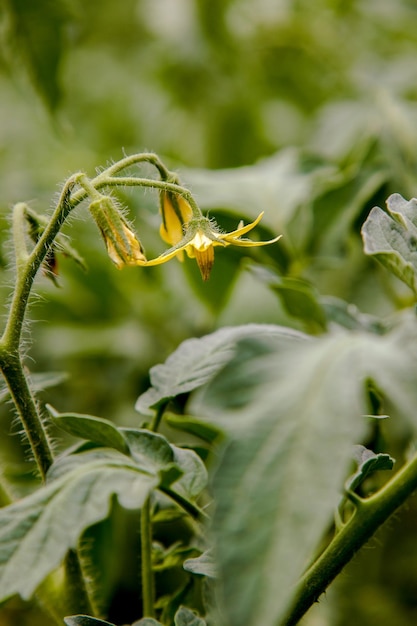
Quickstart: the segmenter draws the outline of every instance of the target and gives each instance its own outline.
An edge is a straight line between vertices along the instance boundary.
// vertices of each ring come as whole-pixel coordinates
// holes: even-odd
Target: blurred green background
[[[410,0],[298,0],[89,0],[4,0],[0,5],[0,233],[1,307],[4,314],[13,276],[11,247],[7,240],[11,206],[18,201],[28,201],[39,212],[49,212],[60,186],[70,174],[81,169],[89,174],[126,154],[148,150],[157,152],[194,192],[198,201],[223,227],[232,230],[241,218],[250,221],[263,209],[266,213],[258,234],[264,238],[283,232],[282,243],[246,254],[229,248],[218,253],[211,281],[203,284],[193,263],[172,262],[159,268],[116,270],[109,261],[96,228],[85,209],[79,210],[65,230],[89,266],[86,274],[67,259],[59,259],[60,289],[40,275],[30,315],[36,321],[27,333],[29,365],[33,373],[63,372],[62,382],[40,396],[60,409],[100,415],[124,425],[139,425],[133,406],[139,393],[147,388],[149,367],[163,360],[186,337],[198,336],[223,325],[256,321],[283,324],[315,333],[326,331],[326,307],[336,306],[348,324],[366,325],[413,303],[409,292],[363,255],[359,230],[371,207],[395,191],[409,197],[417,194],[417,5]],[[417,621],[416,511],[412,502],[357,559],[305,621],[308,626],[407,625]],[[120,195],[150,256],[161,252],[156,194],[132,190]],[[32,469],[21,451],[18,430],[7,405],[2,405],[0,427],[4,462],[9,477],[19,477],[21,492]],[[13,623],[13,605],[0,611],[0,626]],[[19,625],[36,624],[30,606],[26,617],[19,612]]]

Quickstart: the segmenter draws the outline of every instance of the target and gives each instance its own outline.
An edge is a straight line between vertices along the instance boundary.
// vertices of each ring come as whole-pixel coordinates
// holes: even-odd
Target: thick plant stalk
[[[415,455],[382,489],[372,496],[366,499],[350,494],[357,509],[349,520],[335,536],[328,546],[314,564],[309,568],[301,579],[296,592],[292,607],[284,621],[280,622],[280,626],[295,626],[303,616],[357,552],[374,534],[379,527],[404,503],[417,487],[417,455]]]
[[[45,481],[47,472],[53,461],[53,454],[49,439],[21,363],[19,357],[13,358],[11,354],[6,359],[0,359],[0,368],[6,381],[8,386],[21,422],[22,423],[41,477],[43,482]]]

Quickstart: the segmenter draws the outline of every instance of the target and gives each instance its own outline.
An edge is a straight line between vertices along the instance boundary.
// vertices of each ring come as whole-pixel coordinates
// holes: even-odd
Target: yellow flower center
[[[191,258],[195,258],[199,267],[203,280],[208,280],[214,263],[214,249],[212,240],[200,230],[198,230],[193,238],[186,247],[187,255]]]

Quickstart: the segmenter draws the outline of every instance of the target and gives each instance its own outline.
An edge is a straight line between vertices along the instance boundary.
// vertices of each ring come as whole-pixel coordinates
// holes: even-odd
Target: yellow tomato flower
[[[269,241],[256,242],[249,239],[241,238],[245,234],[254,228],[262,220],[263,212],[259,215],[255,221],[245,226],[241,225],[235,230],[229,233],[222,233],[214,222],[205,217],[195,217],[190,205],[182,197],[165,194],[162,199],[161,209],[163,220],[160,231],[162,239],[171,244],[171,248],[153,260],[138,260],[136,265],[145,266],[155,266],[166,262],[175,257],[182,259],[184,251],[191,258],[195,258],[199,267],[203,280],[208,280],[214,261],[214,247],[233,245],[244,247],[252,247],[272,244],[280,239],[281,235]]]

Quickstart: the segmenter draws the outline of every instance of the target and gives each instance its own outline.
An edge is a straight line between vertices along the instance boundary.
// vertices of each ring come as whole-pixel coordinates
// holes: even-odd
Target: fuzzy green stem
[[[152,563],[152,534],[151,505],[149,497],[144,504],[141,511],[141,562],[142,584],[143,617],[155,617],[155,594],[154,579]]]
[[[16,269],[18,274],[20,273],[27,262],[29,256],[26,245],[25,231],[26,225],[25,213],[27,209],[27,205],[24,203],[19,203],[15,205],[13,212],[13,228],[14,246],[16,262]]]
[[[85,614],[94,615],[94,612],[90,600],[83,572],[81,566],[81,562],[78,553],[70,549],[66,556],[64,565],[65,567],[65,588],[68,607],[70,612],[85,613]]]
[[[171,178],[172,174],[164,165],[155,153],[142,153],[140,154],[130,155],[113,164],[106,169],[104,173],[108,176],[114,176],[119,172],[127,168],[140,163],[147,162],[156,167],[162,179],[166,180]]]
[[[149,496],[141,509],[141,563],[142,585],[143,617],[155,617],[155,583],[152,562],[152,536],[153,534],[152,521],[151,500]],[[166,405],[162,405],[156,413],[150,425],[151,432],[157,432]]]
[[[43,481],[45,481],[47,471],[51,465],[53,460],[53,455],[49,439],[41,418],[18,354],[14,356],[8,353],[7,357],[0,358],[0,368],[6,381],[27,437],[40,474]]]
[[[194,217],[199,219],[203,216],[201,210],[188,189],[175,183],[151,179],[132,177],[119,177],[109,178],[106,172],[104,172],[91,182],[96,189],[108,186],[137,186],[157,189],[163,191],[167,191],[182,196],[189,204],[192,210]]]
[[[29,297],[35,276],[50,248],[64,221],[73,207],[69,200],[69,195],[76,179],[72,176],[64,186],[58,203],[49,223],[28,257],[22,263],[22,247],[24,246],[21,217],[24,206],[21,202],[15,206],[13,222],[15,244],[19,247],[15,250],[18,273],[9,315],[0,345],[4,345],[5,350],[13,354],[19,350],[23,323]]]
[[[355,502],[356,510],[350,519],[336,535],[318,559],[306,572],[299,582],[291,609],[281,626],[295,626],[308,610],[312,606],[359,549],[371,538],[376,531],[405,501],[417,487],[417,454],[377,493],[365,500],[359,499]]]

